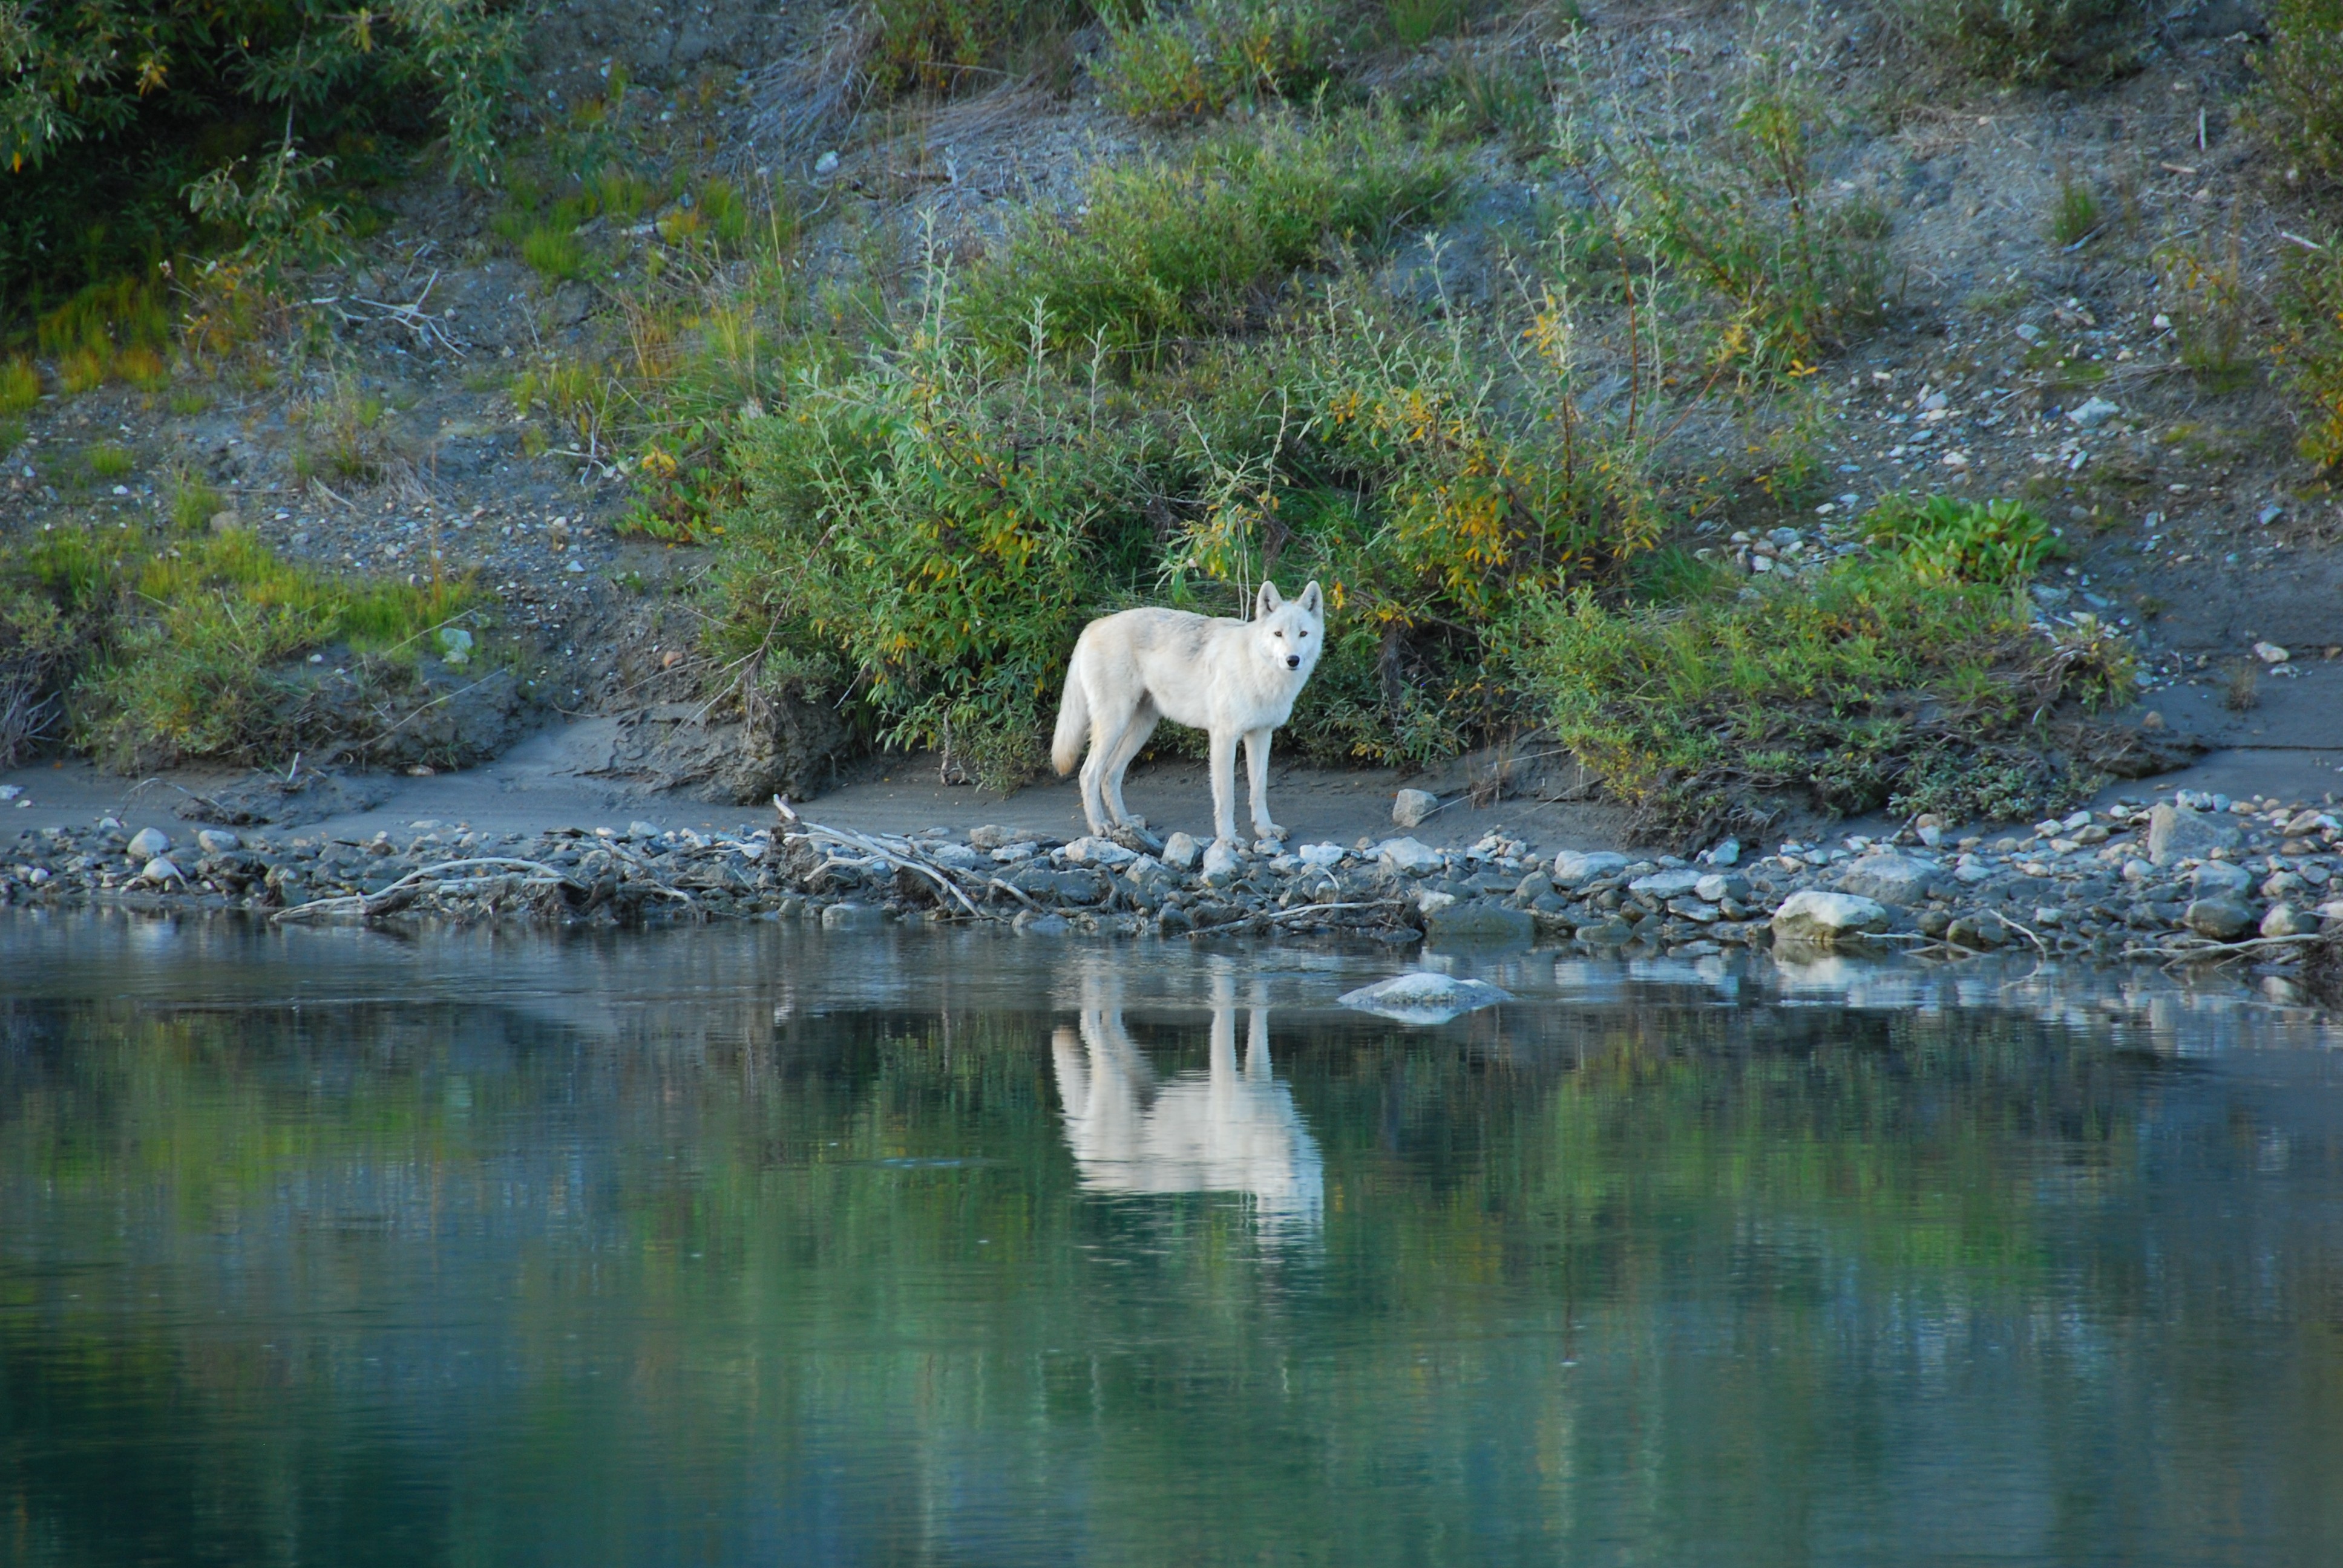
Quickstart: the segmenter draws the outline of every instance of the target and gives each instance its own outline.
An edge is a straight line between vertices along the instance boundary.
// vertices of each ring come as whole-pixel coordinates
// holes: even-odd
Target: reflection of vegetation
[[[709,1040],[578,1041],[567,1030],[452,1004],[169,1012],[116,1001],[13,1015],[0,1050],[0,1194],[14,1236],[0,1304],[0,1520],[25,1520],[55,1563],[169,1554],[266,1563],[297,1541],[342,1560],[636,1561],[672,1556],[680,1504],[708,1560],[739,1561],[818,1530],[830,1560],[940,1562],[996,1557],[987,1521],[1124,1563],[1222,1561],[1235,1541],[1352,1563],[1481,1560],[1636,1535],[1658,1561],[1805,1559],[1815,1513],[1893,1478],[1919,1335],[1989,1330],[2066,1370],[2008,1373],[1974,1439],[2034,1432],[2056,1487],[2078,1496],[2164,1325],[2218,1313],[2243,1255],[2201,1255],[2196,1289],[2169,1296],[2139,1254],[2096,1235],[2147,1223],[2141,1126],[2162,1070],[1996,1018],[1678,1010],[1651,1000],[1547,1022],[1500,1056],[1363,1023],[1277,1030],[1278,1056],[1327,1161],[1323,1241],[1265,1251],[1232,1201],[1085,1197],[1061,1143],[1043,1016],[843,1014]],[[1141,1030],[1165,1070],[1201,1062],[1202,1020]],[[2336,1283],[2308,1261],[2279,1288],[2306,1311]],[[2306,1437],[2305,1464],[2342,1459],[2330,1419]],[[2229,1424],[2177,1416],[2169,1442]],[[2243,1385],[2180,1398],[2254,1402]]]

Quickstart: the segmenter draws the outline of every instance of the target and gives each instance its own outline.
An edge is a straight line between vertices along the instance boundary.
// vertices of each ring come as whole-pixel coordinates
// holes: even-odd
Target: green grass
[[[0,416],[20,416],[35,407],[42,394],[42,382],[38,371],[29,360],[15,357],[0,364]]]
[[[587,274],[588,263],[586,248],[568,225],[553,224],[530,228],[519,243],[523,261],[548,280],[556,282],[581,280]]]
[[[391,701],[327,703],[304,656],[327,645],[346,648],[372,678],[371,697],[385,699],[413,668],[423,634],[471,605],[469,584],[414,587],[332,578],[284,561],[248,530],[198,537],[162,549],[137,530],[68,528],[47,531],[0,553],[0,643],[47,650],[45,660],[19,661],[15,677],[63,693],[75,740],[109,764],[127,770],[194,759],[275,763],[297,748],[366,743],[369,729],[396,722]]]
[[[1133,117],[1169,122],[1215,115],[1237,101],[1261,102],[1303,95],[1326,77],[1332,62],[1332,14],[1321,0],[1199,0],[1190,6],[1144,5],[1125,20],[1108,14],[1106,43],[1093,69],[1110,104]],[[1443,0],[1420,0],[1435,7]]]
[[[134,471],[136,465],[135,456],[120,445],[109,442],[99,442],[85,451],[85,462],[92,477],[97,481],[109,484],[120,480]]]
[[[2061,246],[2078,244],[2103,226],[2104,213],[2099,197],[2088,184],[2075,180],[2070,175],[2062,174],[2048,227],[2051,239]]]
[[[1933,62],[1941,62],[1976,78],[2004,85],[2097,80],[2120,72],[2138,55],[2141,8],[2134,0],[1889,0],[1887,15],[1901,25]]]
[[[199,479],[183,479],[175,488],[169,504],[169,512],[173,524],[182,531],[193,532],[206,528],[211,518],[226,508],[226,498],[218,489]]]
[[[1251,306],[1255,289],[1339,245],[1381,246],[1403,226],[1437,221],[1453,196],[1462,169],[1457,157],[1413,139],[1398,117],[1363,112],[1268,125],[1256,134],[1215,137],[1180,164],[1154,162],[1101,170],[1087,184],[1084,216],[1035,215],[970,275],[961,308],[979,340],[999,354],[1021,356],[1037,341],[1049,352],[1158,358],[1178,339],[1232,324]]]

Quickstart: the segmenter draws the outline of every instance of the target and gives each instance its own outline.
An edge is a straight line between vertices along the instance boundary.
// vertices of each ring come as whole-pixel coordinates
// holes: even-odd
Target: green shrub
[[[1840,561],[1815,578],[1735,592],[1722,573],[1711,593],[1658,610],[1605,608],[1588,591],[1554,599],[1529,628],[1524,670],[1558,739],[1654,826],[1713,829],[1765,819],[1764,794],[1793,790],[1824,810],[1855,814],[1919,796],[1956,818],[2020,815],[2058,805],[2086,781],[2045,760],[2034,717],[2063,696],[2101,700],[2129,678],[2121,649],[2093,644],[2094,664],[2032,629],[2022,597],[2007,586],[1955,582],[1896,558]]]
[[[1001,355],[1022,355],[1037,340],[1051,353],[1086,355],[1101,350],[1151,360],[1174,341],[1242,315],[1263,283],[1315,258],[1329,242],[1382,243],[1406,223],[1436,220],[1452,196],[1462,169],[1456,158],[1412,141],[1395,117],[1356,112],[1326,119],[1272,124],[1252,135],[1216,137],[1183,164],[1150,163],[1099,170],[1085,187],[1086,216],[1031,216],[970,276],[962,312],[979,340]]]
[[[1325,77],[1331,63],[1331,15],[1320,0],[1199,0],[1183,11],[1153,5],[1131,20],[1108,19],[1108,39],[1092,70],[1111,104],[1134,117],[1168,120],[1215,115],[1232,102],[1268,100],[1303,94]]]
[[[2137,54],[2140,8],[2135,0],[1891,0],[1891,10],[1926,50],[1985,80],[2010,84],[2102,77],[2122,70]]]
[[[2047,524],[2022,503],[2006,499],[1984,501],[1937,494],[1920,500],[1898,494],[1885,498],[1864,519],[1865,538],[1875,545],[1896,550],[1913,572],[1926,581],[2004,586],[2031,578],[2047,561],[2064,553]]]
[[[0,709],[6,709],[5,643],[38,623],[40,680],[65,694],[75,739],[114,767],[130,770],[192,759],[276,762],[297,748],[365,741],[368,705],[329,710],[300,657],[317,648],[345,645],[356,657],[415,658],[419,635],[468,607],[469,586],[360,585],[287,564],[247,531],[190,539],[161,553],[137,530],[68,528],[42,532],[0,553]]]
[[[2343,0],[2272,0],[2266,9],[2269,41],[2255,60],[2262,75],[2261,100],[2256,116],[2266,141],[2278,158],[2331,180],[2343,176]]]
[[[1082,0],[871,0],[868,13],[875,33],[866,71],[874,89],[885,95],[912,88],[946,93],[960,87],[970,75],[999,65],[1047,38],[1061,35],[1087,20],[1091,7]]]
[[[212,173],[259,156],[292,117],[299,135],[317,146],[336,148],[345,178],[388,166],[367,148],[444,136],[451,164],[482,178],[491,153],[490,125],[508,89],[519,36],[504,0],[393,0],[355,12],[330,0],[223,0],[202,5],[89,0],[67,6],[11,6],[0,15],[0,54],[9,79],[8,111],[0,116],[0,159],[12,172],[0,189],[0,306],[12,309],[129,271],[141,271],[200,237],[187,195]],[[240,209],[212,206],[220,238],[242,240]]]
[[[2277,296],[2282,322],[2271,347],[2281,378],[2309,407],[2298,444],[2302,456],[2323,469],[2343,468],[2343,236],[2335,236],[2318,253],[2288,246]]]

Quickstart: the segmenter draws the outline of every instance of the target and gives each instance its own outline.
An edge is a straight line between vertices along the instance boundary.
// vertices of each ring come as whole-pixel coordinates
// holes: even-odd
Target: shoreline
[[[2279,975],[2343,946],[2343,817],[2327,803],[2162,789],[1993,837],[1943,832],[1936,823],[1786,842],[1745,855],[1729,840],[1694,859],[1631,850],[1548,850],[1494,830],[1463,847],[1440,848],[1396,826],[1343,845],[1326,839],[1233,853],[1174,833],[1159,852],[990,823],[894,835],[824,826],[819,808],[743,832],[628,825],[500,833],[427,819],[358,839],[314,828],[223,828],[106,817],[89,828],[25,829],[0,861],[0,902],[17,907],[235,912],[276,922],[617,925],[712,920],[811,920],[830,930],[871,930],[894,922],[998,924],[1025,934],[1306,940],[1344,936],[1439,949],[1539,945],[1600,953],[1698,958],[1738,947],[1961,954],[2009,950],[2117,962],[2245,961]]]

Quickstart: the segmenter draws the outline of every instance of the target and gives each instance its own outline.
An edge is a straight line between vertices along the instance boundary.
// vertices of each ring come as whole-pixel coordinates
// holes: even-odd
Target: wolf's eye
[[[1305,641],[1310,634],[1305,630],[1297,634],[1297,639]]]
[[[1285,634],[1281,630],[1272,632],[1273,638],[1281,640],[1284,638]]]

